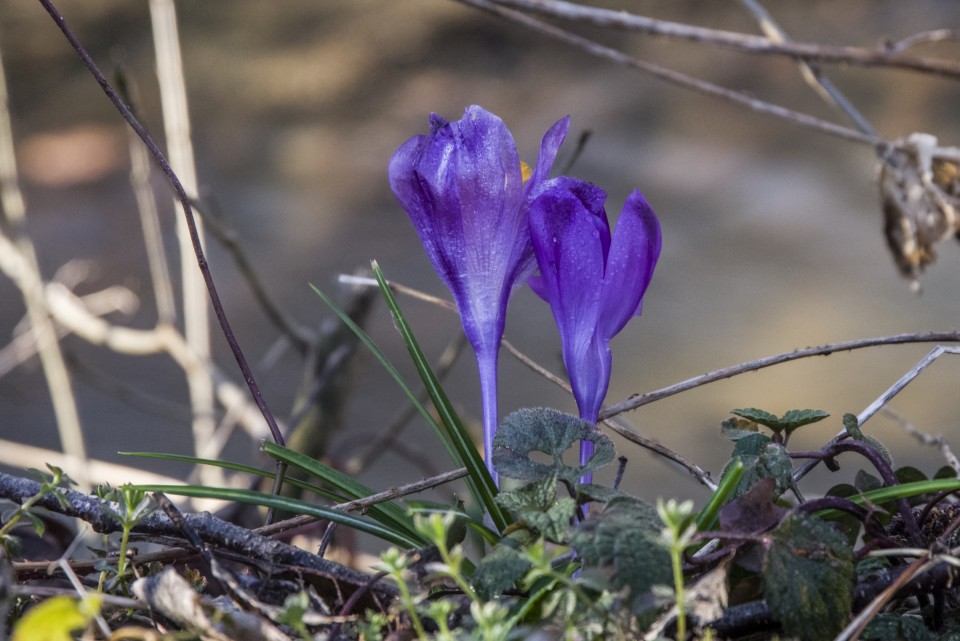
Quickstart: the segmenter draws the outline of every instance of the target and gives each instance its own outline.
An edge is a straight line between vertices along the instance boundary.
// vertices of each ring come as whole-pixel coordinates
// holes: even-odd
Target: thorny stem
[[[38,0],[52,18],[111,102],[144,143],[174,189],[182,206],[194,252],[218,321],[250,391],[267,424],[276,443],[283,445],[284,440],[274,416],[268,408],[253,374],[234,334],[220,300],[210,269],[203,251],[190,201],[182,184],[159,148],[146,130],[135,117],[103,74],[90,55],[67,25],[64,19],[50,0]]]

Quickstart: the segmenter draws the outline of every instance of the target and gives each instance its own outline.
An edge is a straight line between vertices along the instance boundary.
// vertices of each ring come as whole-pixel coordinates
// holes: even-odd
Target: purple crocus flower
[[[549,303],[561,336],[564,362],[582,420],[595,424],[609,384],[612,358],[609,342],[626,324],[632,316],[641,314],[642,299],[651,279],[662,246],[658,219],[638,189],[627,200],[612,238],[604,207],[606,193],[595,185],[570,178],[557,178],[544,184],[531,207],[530,227],[540,274],[529,279],[534,291]],[[581,465],[593,454],[593,444],[585,441],[581,445]],[[583,482],[592,480],[588,474]]]
[[[545,181],[568,130],[569,118],[560,119],[543,136],[537,164],[526,183],[512,134],[498,117],[478,106],[470,106],[460,121],[449,122],[433,113],[430,118],[431,133],[413,137],[399,148],[389,163],[389,179],[394,195],[408,214],[435,269],[450,290],[459,309],[464,331],[476,354],[481,384],[485,459],[494,481],[498,480],[492,466],[492,443],[498,422],[497,401],[497,366],[499,349],[504,329],[507,303],[513,289],[524,283],[536,268],[528,222],[529,205]]]

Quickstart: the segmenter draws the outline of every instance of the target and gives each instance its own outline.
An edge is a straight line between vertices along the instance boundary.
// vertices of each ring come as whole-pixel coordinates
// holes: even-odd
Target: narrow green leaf
[[[299,452],[279,445],[270,441],[264,441],[261,446],[264,452],[294,468],[299,469],[337,488],[351,500],[365,498],[376,493],[374,490],[356,481],[350,476]],[[391,502],[384,502],[372,506],[366,511],[373,517],[380,521],[405,531],[410,535],[418,538],[411,518],[404,509]]]
[[[400,308],[378,264],[374,260],[372,267],[384,298],[412,358],[422,381],[439,415],[447,437],[459,456],[459,462],[469,470],[468,486],[478,503],[484,506],[496,527],[502,532],[510,523],[509,515],[499,507],[495,501],[497,490],[496,486],[468,433],[430,366]]]
[[[901,499],[909,498],[923,494],[951,491],[960,491],[960,479],[954,478],[947,478],[923,481],[876,489],[858,495],[846,497],[852,502],[863,507],[885,503]],[[816,514],[822,518],[827,519],[833,518],[839,513],[833,510],[825,510]]]
[[[703,531],[712,529],[717,518],[717,514],[722,506],[726,504],[733,497],[745,470],[744,462],[737,456],[730,461],[723,471],[720,483],[710,499],[698,515],[696,519],[697,531]]]
[[[442,443],[455,464],[462,466],[462,462],[454,446],[445,433],[443,429],[439,426],[425,406],[421,403],[414,392],[409,388],[396,368],[362,328],[361,328],[327,296],[315,286],[311,285],[312,289],[331,310],[351,329],[391,376],[434,432],[438,439]]]
[[[275,479],[275,473],[267,471],[254,467],[233,462],[182,455],[162,453],[140,452],[117,452],[121,455],[191,463],[195,465],[205,465],[253,475],[268,479]],[[285,483],[326,498],[336,502],[346,502],[353,498],[340,493],[295,479],[288,476],[284,478]]]
[[[344,512],[287,497],[263,493],[245,489],[227,488],[213,488],[189,485],[137,485],[133,488],[146,491],[198,498],[209,498],[260,506],[325,519],[367,533],[404,548],[412,548],[424,545],[421,540],[410,537],[405,531],[391,528],[376,522]]]

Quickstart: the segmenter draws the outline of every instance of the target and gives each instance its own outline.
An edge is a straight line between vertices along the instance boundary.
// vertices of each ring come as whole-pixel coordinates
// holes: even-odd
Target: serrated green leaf
[[[580,556],[586,571],[595,568],[612,570],[611,582],[616,589],[628,587],[630,600],[635,600],[656,584],[669,584],[672,580],[671,563],[669,553],[659,542],[662,523],[654,507],[631,497],[619,497],[610,501],[605,507],[577,526],[573,532],[571,544]]]
[[[602,503],[606,503],[618,497],[628,496],[620,491],[606,486],[594,484],[578,484],[577,489],[581,502],[588,500]]]
[[[724,437],[735,442],[745,437],[758,432],[758,427],[756,422],[738,417],[724,420],[721,424],[721,432]]]
[[[814,516],[801,513],[793,513],[783,520],[774,532],[765,556],[763,569],[764,597],[768,605],[782,625],[784,634],[805,641],[817,641],[831,639],[843,629],[850,614],[852,602],[854,572],[853,549],[846,537],[828,523]]]
[[[756,408],[742,408],[730,410],[731,413],[754,422],[765,426],[777,432],[782,430],[779,417],[766,411]]]
[[[788,434],[802,426],[818,422],[830,416],[827,412],[821,410],[809,409],[794,409],[786,412],[779,420],[781,426]]]
[[[614,461],[615,451],[612,442],[591,424],[576,417],[548,408],[525,408],[514,412],[505,417],[497,431],[493,446],[494,467],[501,476],[524,481],[541,480],[553,475],[573,485],[585,474],[594,472]],[[563,463],[563,453],[581,439],[593,442],[596,450],[584,466]],[[542,463],[531,458],[532,452],[542,452],[552,459],[552,463]]]
[[[557,476],[552,476],[547,479],[529,484],[515,490],[503,491],[498,495],[497,500],[500,505],[516,512],[519,519],[527,524],[529,528],[539,533],[546,539],[553,542],[562,542],[564,534],[576,510],[576,501],[569,497],[556,498]]]
[[[493,551],[485,556],[478,564],[471,579],[471,583],[480,598],[484,600],[490,600],[499,596],[503,591],[514,587],[517,582],[523,577],[532,566],[531,562],[518,551],[506,545],[498,545]]]
[[[99,595],[92,594],[80,599],[64,596],[50,597],[28,611],[14,625],[11,641],[72,641],[73,637],[71,632],[85,628],[100,610],[101,600]]]
[[[743,464],[743,474],[733,496],[742,496],[751,490],[761,478],[772,478],[776,483],[776,496],[783,494],[789,487],[792,480],[792,473],[793,465],[789,455],[783,445],[774,442],[766,435],[757,433],[737,441],[731,459],[740,458]]]

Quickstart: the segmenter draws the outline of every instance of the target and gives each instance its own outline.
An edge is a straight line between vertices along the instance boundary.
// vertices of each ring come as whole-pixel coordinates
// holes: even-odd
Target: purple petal
[[[643,296],[651,280],[660,252],[662,242],[659,223],[655,214],[639,190],[634,190],[626,202],[614,233],[603,284],[601,323],[598,332],[608,340],[621,330],[633,315],[639,315]]]
[[[565,139],[569,129],[570,117],[566,116],[551,126],[542,138],[537,164],[529,180],[525,186],[525,192],[528,198],[534,198],[539,192],[539,185],[547,179],[559,149]]]
[[[562,340],[564,360],[581,414],[592,412],[594,421],[608,383],[610,357],[605,345],[598,344],[596,334],[604,269],[604,232],[608,232],[602,208],[597,212],[589,208],[601,203],[605,194],[595,186],[569,179],[553,181],[533,202],[530,213],[530,228],[540,273],[539,287],[544,298],[550,303]],[[580,197],[589,194],[586,201]]]

